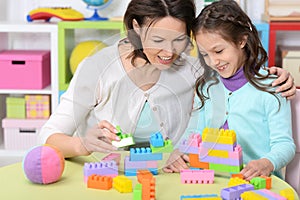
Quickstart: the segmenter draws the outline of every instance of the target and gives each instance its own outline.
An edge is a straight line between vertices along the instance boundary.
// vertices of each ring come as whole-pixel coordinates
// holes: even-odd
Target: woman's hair
[[[247,41],[245,47],[243,48],[246,56],[243,70],[246,78],[254,87],[260,90],[269,92],[273,94],[275,93],[270,90],[271,84],[263,84],[261,80],[268,78],[270,74],[264,75],[260,74],[259,71],[268,59],[266,52],[262,46],[257,30],[247,15],[234,0],[220,0],[209,5],[203,9],[195,21],[193,29],[194,35],[201,34],[201,32],[208,33],[216,33],[221,35],[223,39],[238,46],[246,35]],[[204,74],[199,77],[196,82],[196,92],[202,103],[201,108],[204,104],[204,102],[208,97],[204,95],[203,89],[206,82],[211,80],[211,83],[207,89],[214,84],[218,84],[217,72],[207,66],[201,54],[198,55],[201,63],[204,67]]]
[[[138,57],[145,59],[149,64],[149,60],[143,52],[143,49],[140,36],[133,30],[133,20],[137,20],[136,21],[140,27],[147,25],[149,26],[155,22],[155,21],[165,17],[170,16],[180,20],[186,24],[186,32],[189,37],[191,34],[192,28],[192,24],[195,18],[195,7],[194,0],[131,0],[128,6],[124,16],[124,23],[127,30],[127,37],[130,43],[133,45],[134,49],[133,53],[130,55],[133,57],[131,63],[134,64],[134,60]]]

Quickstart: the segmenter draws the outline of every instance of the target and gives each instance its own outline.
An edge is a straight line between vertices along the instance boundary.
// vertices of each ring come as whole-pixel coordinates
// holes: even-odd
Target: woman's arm
[[[294,79],[290,74],[289,72],[282,68],[276,67],[271,67],[269,68],[268,68],[271,74],[275,74],[279,77],[271,84],[274,86],[279,86],[276,91],[277,93],[281,92],[281,94],[282,96],[287,98],[288,99],[292,99],[295,97],[296,91],[296,87],[294,83]]]

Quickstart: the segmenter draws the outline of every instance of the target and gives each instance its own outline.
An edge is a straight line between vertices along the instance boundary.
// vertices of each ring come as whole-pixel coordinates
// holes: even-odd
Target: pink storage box
[[[42,89],[50,84],[50,51],[44,50],[6,50],[0,52],[0,89]]]
[[[2,121],[2,126],[4,130],[4,145],[5,149],[12,150],[27,150],[32,147],[38,144],[38,134],[40,130],[40,128],[44,125],[47,120],[43,119],[14,119],[4,118]]]

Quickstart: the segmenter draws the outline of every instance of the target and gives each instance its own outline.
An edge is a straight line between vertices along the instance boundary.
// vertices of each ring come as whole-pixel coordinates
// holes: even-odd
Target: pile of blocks
[[[150,138],[150,147],[135,148],[131,148],[130,151],[130,155],[125,157],[124,162],[124,172],[126,176],[136,176],[137,174],[137,170],[142,170],[146,169],[150,171],[153,175],[157,175],[158,173],[158,161],[163,159],[163,152],[172,152],[173,150],[173,146],[171,141],[169,140],[164,140],[162,134],[159,132],[156,133],[152,134]]]
[[[183,140],[180,145],[179,149],[180,151],[189,155],[190,163],[190,167],[213,170],[222,172],[237,173],[243,168],[242,150],[241,146],[237,144],[236,139],[236,135],[233,130],[229,130],[209,128],[204,128],[202,135],[195,133],[191,134],[187,140]]]

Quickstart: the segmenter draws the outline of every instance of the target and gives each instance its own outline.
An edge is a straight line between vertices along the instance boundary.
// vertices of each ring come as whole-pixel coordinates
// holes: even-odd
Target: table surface
[[[133,193],[120,193],[114,189],[107,191],[87,188],[87,187],[83,180],[83,166],[85,162],[95,162],[101,159],[105,155],[101,154],[94,154],[87,157],[79,157],[66,160],[64,172],[60,180],[55,183],[47,185],[34,184],[27,180],[23,172],[22,163],[18,163],[0,168],[0,199],[19,200],[25,199],[36,200],[56,200],[65,198],[75,200],[110,199],[131,200]],[[229,180],[229,174],[221,174],[215,173],[215,179],[213,184],[180,184],[180,174],[176,173],[172,174],[164,173],[159,169],[159,173],[156,177],[156,199],[159,200],[180,199],[180,195],[212,194],[220,195],[221,188],[226,188]],[[287,183],[272,175],[272,187],[271,191],[278,193],[281,189],[291,188]],[[133,187],[137,182],[136,176],[128,176],[133,182]],[[163,161],[160,161],[159,165],[162,166]],[[164,160],[166,159],[168,155],[164,155]],[[299,199],[295,192],[296,200]],[[122,169],[119,174],[123,174]],[[124,157],[122,154],[122,161]],[[121,169],[122,164],[120,166]]]

